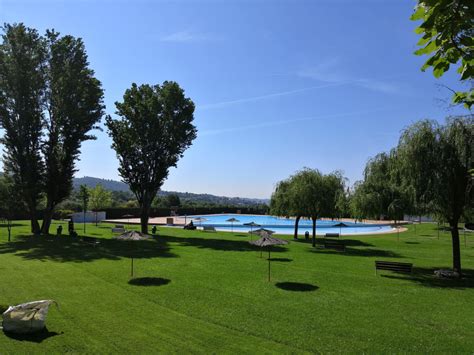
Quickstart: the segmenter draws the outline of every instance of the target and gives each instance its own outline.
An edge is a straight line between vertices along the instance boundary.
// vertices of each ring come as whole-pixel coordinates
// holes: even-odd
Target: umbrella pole
[[[269,254],[268,261],[268,280],[270,283],[270,276],[271,278],[270,274],[271,275],[270,269],[271,265],[270,267],[271,263],[270,256],[270,248],[271,248],[269,245],[269,251],[268,249]]]
[[[134,273],[134,260],[132,255],[131,262],[131,276],[133,279]]]

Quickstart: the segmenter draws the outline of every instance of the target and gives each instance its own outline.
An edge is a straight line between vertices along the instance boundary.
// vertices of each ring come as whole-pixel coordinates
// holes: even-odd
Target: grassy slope
[[[110,226],[95,227],[88,225],[88,235],[107,238],[96,248],[73,241],[70,237],[46,238],[23,237],[29,229],[24,225],[14,228],[15,237],[11,243],[5,242],[5,228],[0,229],[0,304],[14,304],[37,299],[56,299],[61,309],[51,309],[47,321],[49,334],[27,339],[13,339],[0,333],[0,352],[123,352],[127,351],[198,352],[326,352],[330,351],[377,352],[474,352],[474,259],[474,235],[466,248],[462,245],[463,266],[471,277],[461,282],[438,281],[431,276],[433,268],[449,267],[451,262],[450,235],[444,232],[439,241],[433,225],[423,225],[401,234],[399,243],[395,235],[350,237],[347,253],[313,250],[309,244],[294,242],[273,252],[272,282],[266,282],[267,261],[248,245],[248,236],[237,233],[206,233],[161,227],[157,241],[140,242],[136,249],[136,276],[162,278],[156,281],[164,285],[140,286],[129,284],[130,253],[134,251],[127,242],[110,240]],[[375,277],[373,261],[378,259],[413,262],[417,269],[414,276],[385,273]],[[278,288],[278,282],[295,282],[297,288],[312,287],[311,291],[295,291]]]

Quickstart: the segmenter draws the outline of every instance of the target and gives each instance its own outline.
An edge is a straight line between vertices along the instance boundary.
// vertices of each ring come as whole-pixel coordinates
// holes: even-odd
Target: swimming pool
[[[220,215],[199,215],[187,216],[188,223],[191,219],[196,226],[212,226],[219,230],[225,231],[248,232],[251,228],[243,224],[253,222],[264,228],[273,230],[277,234],[284,234],[293,235],[295,220],[296,219],[264,215],[218,214]],[[318,220],[316,234],[321,235],[328,233],[339,233],[343,235],[359,234],[380,233],[388,232],[392,230],[391,226],[384,224],[369,224],[349,222],[343,221],[344,226],[337,226],[341,221]],[[312,221],[307,219],[300,219],[298,235],[304,235],[306,231],[312,234]],[[232,218],[239,220],[233,223],[226,221]],[[195,219],[203,218],[202,221]],[[261,227],[254,227],[255,230]]]

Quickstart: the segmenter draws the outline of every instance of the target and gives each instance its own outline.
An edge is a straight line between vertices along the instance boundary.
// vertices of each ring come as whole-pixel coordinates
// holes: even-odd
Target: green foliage
[[[9,25],[5,24],[0,49],[0,126],[6,131],[2,141],[5,147],[4,161],[6,170],[12,177],[31,215],[32,229],[36,234],[40,232],[36,214],[42,193],[47,198],[41,232],[47,235],[55,206],[68,197],[72,189],[72,181],[82,142],[93,138],[88,133],[102,117],[104,107],[102,101],[103,93],[100,83],[94,76],[94,72],[90,69],[83,42],[71,36],[61,36],[56,32],[47,30],[45,36],[40,36],[37,31],[20,24]]]
[[[419,0],[414,13],[410,18],[415,21],[423,21],[415,31],[422,36],[418,43],[421,48],[416,51],[415,55],[425,55],[430,56],[422,67],[423,71],[431,67],[436,78],[440,77],[454,65],[458,66],[457,71],[460,76],[460,80],[464,82],[471,82],[470,92],[455,92],[453,98],[455,104],[463,103],[469,109],[474,102],[474,93],[472,83],[474,76],[474,4],[472,0]]]
[[[176,166],[177,162],[196,137],[196,129],[193,123],[194,102],[184,96],[184,92],[177,83],[165,81],[162,85],[140,85],[132,84],[131,88],[126,90],[122,102],[116,102],[118,120],[107,116],[106,123],[109,134],[113,141],[112,147],[116,152],[119,162],[119,172],[124,181],[135,195],[141,208],[142,231],[147,234],[149,210],[153,200],[168,175],[169,168]]]
[[[98,184],[93,188],[89,188],[90,201],[90,205],[91,209],[96,211],[105,208],[110,207],[112,203],[112,193],[109,191],[103,188],[102,185]]]
[[[78,195],[82,203],[83,212],[85,212],[87,211],[90,197],[90,193],[88,188],[84,185],[82,185],[81,184],[79,193]]]
[[[404,184],[413,188],[415,201],[424,204],[431,213],[448,222],[452,228],[453,250],[453,268],[460,273],[461,269],[459,238],[457,227],[459,221],[465,211],[473,206],[474,200],[473,180],[469,172],[474,167],[474,116],[469,116],[448,118],[445,125],[441,125],[435,121],[421,121],[407,128],[403,133],[397,148]]]

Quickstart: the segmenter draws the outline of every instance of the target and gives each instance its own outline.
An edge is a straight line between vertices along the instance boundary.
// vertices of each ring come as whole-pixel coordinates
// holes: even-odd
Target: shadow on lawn
[[[468,269],[463,270],[463,279],[455,279],[439,278],[434,275],[434,270],[445,269],[450,269],[446,267],[423,268],[415,267],[413,269],[413,274],[398,274],[393,273],[380,275],[382,277],[392,279],[411,281],[426,287],[445,288],[461,289],[474,288],[474,270]]]
[[[35,333],[29,334],[19,334],[15,333],[5,332],[4,333],[7,337],[20,341],[26,341],[31,342],[40,343],[49,338],[59,335],[64,334],[62,333],[52,332],[48,331],[46,327],[43,330]]]
[[[380,257],[401,258],[402,255],[392,251],[370,248],[360,248],[362,249],[354,248],[348,248],[344,251],[339,251],[331,249],[320,248],[316,247],[316,248],[310,250],[310,252],[316,253],[331,254],[335,254],[343,256],[349,256],[372,257]]]
[[[97,238],[101,243],[95,246],[84,243],[78,238],[66,236],[59,237],[49,236],[17,236],[14,241],[7,243],[0,244],[0,254],[14,253],[19,256],[31,260],[50,260],[64,262],[88,262],[100,259],[118,260],[122,257],[128,257],[132,256],[137,259],[143,259],[160,257],[164,258],[177,257],[175,253],[171,253],[166,241],[162,238],[135,242],[129,242],[110,239]]]
[[[193,246],[198,248],[207,249],[211,249],[221,251],[260,251],[260,247],[255,246],[251,244],[247,241],[224,239],[215,239],[195,237],[190,237],[186,238],[182,237],[164,236],[165,240],[169,242],[177,243],[183,246]],[[286,252],[287,248],[278,246],[274,246],[271,248],[271,252]],[[269,250],[265,247],[262,252],[266,252]]]
[[[340,238],[342,239],[334,238],[328,238],[326,239],[335,240],[340,240],[345,243],[346,246],[356,247],[363,246],[365,247],[372,246],[374,245],[372,244],[358,240],[346,239]],[[318,245],[322,246],[324,243],[324,238],[316,238],[316,245]],[[295,241],[307,244],[312,244],[311,238],[309,240],[299,239]]]
[[[306,283],[292,282],[279,282],[275,284],[275,286],[281,289],[288,291],[305,292],[314,291],[318,289],[319,288],[318,286]]]
[[[143,277],[141,278],[135,278],[131,279],[128,283],[131,285],[138,286],[160,286],[170,284],[171,280],[163,278],[151,277]]]

